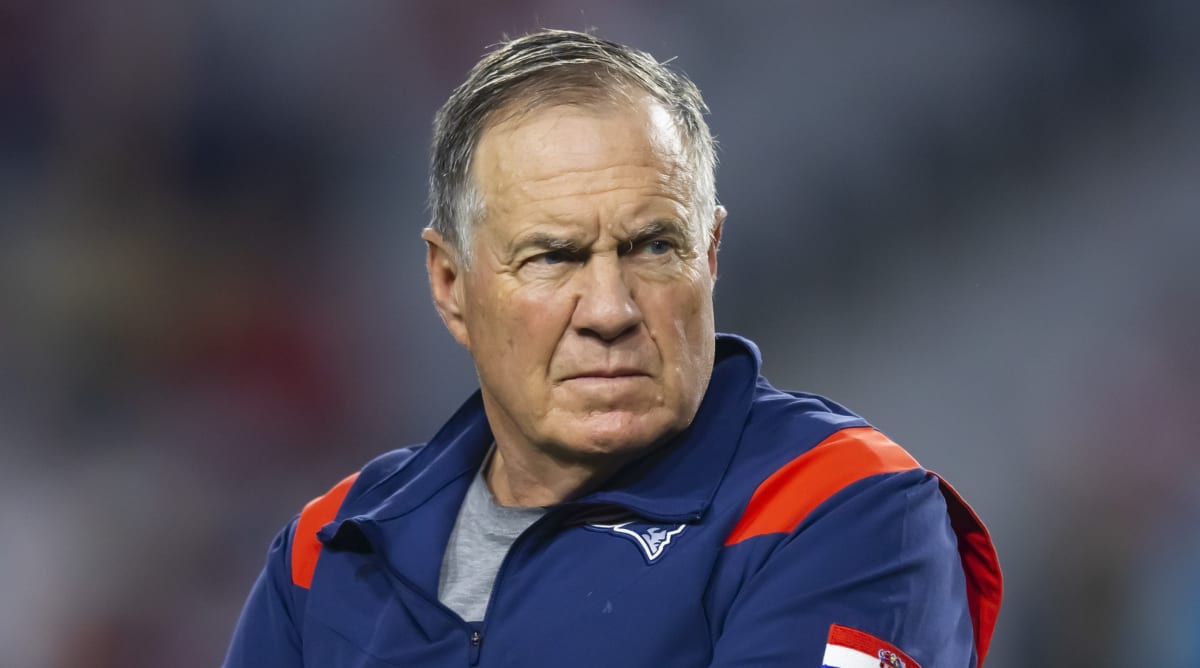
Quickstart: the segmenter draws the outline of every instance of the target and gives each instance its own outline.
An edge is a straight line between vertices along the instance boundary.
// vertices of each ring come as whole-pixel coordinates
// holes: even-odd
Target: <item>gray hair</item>
[[[480,137],[501,112],[533,109],[559,103],[600,105],[636,91],[647,93],[667,110],[680,133],[686,158],[691,162],[693,176],[694,214],[699,216],[707,236],[712,230],[715,203],[715,143],[704,117],[707,108],[696,85],[683,74],[659,62],[650,54],[579,31],[544,30],[502,43],[487,54],[471,70],[466,80],[457,87],[435,117],[430,179],[431,226],[469,263],[472,227],[484,216],[484,200],[471,175],[473,156]]]

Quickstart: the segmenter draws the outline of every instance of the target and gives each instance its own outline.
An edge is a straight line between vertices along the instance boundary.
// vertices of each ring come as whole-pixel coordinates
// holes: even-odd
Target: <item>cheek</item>
[[[663,358],[668,383],[680,389],[694,385],[710,358],[715,334],[710,290],[702,280],[694,283],[676,284],[667,289],[648,291],[642,305],[648,328]]]
[[[517,290],[498,290],[483,294],[475,303],[476,317],[472,319],[472,335],[483,344],[478,351],[487,350],[490,357],[502,366],[533,371],[546,363],[553,352],[570,317],[570,305],[550,290]]]
[[[678,282],[660,290],[652,290],[647,310],[647,319],[657,319],[665,326],[669,325],[682,339],[679,343],[683,344],[702,334],[704,330],[711,329],[711,314],[712,310],[711,285],[700,279],[694,281]]]
[[[519,315],[512,311],[512,301],[495,281],[487,280],[478,280],[468,286],[469,313],[466,319],[471,342],[471,351],[478,365],[481,361],[490,366],[494,366],[498,361],[502,366],[509,357],[505,354],[514,348],[517,337],[515,333],[515,318]]]

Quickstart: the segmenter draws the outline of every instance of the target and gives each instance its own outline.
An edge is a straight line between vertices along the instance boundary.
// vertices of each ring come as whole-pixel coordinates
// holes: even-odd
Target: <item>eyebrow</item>
[[[571,253],[579,253],[583,247],[579,240],[565,236],[536,231],[517,237],[510,246],[510,252],[515,255],[526,249],[530,248]],[[628,235],[623,235],[618,241],[619,246],[631,246],[659,236],[669,236],[677,238],[686,246],[691,246],[693,240],[686,227],[672,220],[662,219],[646,223]]]
[[[511,246],[514,251],[529,247],[535,247],[549,250],[570,251],[579,249],[579,244],[576,240],[543,232],[534,232],[517,238]]]
[[[623,242],[634,245],[652,238],[662,236],[670,236],[677,237],[685,245],[689,247],[693,244],[693,240],[686,227],[673,220],[660,220],[650,222],[636,230]]]

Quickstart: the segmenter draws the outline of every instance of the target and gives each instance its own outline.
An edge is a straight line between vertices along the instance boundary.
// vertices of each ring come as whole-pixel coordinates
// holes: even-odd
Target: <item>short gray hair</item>
[[[524,110],[560,103],[601,104],[633,90],[647,93],[667,110],[680,133],[684,151],[693,169],[694,215],[699,215],[706,234],[711,233],[716,203],[715,182],[715,142],[703,116],[709,111],[693,81],[645,52],[586,33],[562,30],[544,30],[498,44],[473,67],[465,81],[457,87],[435,117],[431,162],[429,203],[432,217],[431,226],[469,263],[472,228],[485,212],[483,198],[470,173],[476,145],[499,112],[511,110],[518,100]]]

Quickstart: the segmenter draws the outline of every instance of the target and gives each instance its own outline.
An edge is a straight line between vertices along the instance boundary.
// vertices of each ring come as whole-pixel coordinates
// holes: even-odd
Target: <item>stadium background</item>
[[[473,385],[470,362],[443,331],[429,303],[422,264],[426,152],[431,115],[487,45],[538,26],[586,28],[675,60],[704,90],[722,148],[717,187],[730,212],[717,291],[718,327],[757,339],[776,385],[825,393],[862,413],[959,487],[991,526],[1007,576],[1007,596],[989,666],[1194,666],[1200,653],[1200,491],[1200,291],[1200,100],[1195,2],[958,3],[608,2],[587,5],[530,0],[482,3],[232,1],[61,3],[7,0],[0,13],[0,666],[215,666],[271,537],[304,502],[380,451],[426,438]]]

